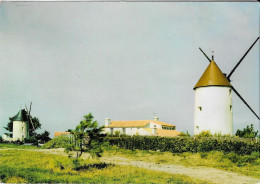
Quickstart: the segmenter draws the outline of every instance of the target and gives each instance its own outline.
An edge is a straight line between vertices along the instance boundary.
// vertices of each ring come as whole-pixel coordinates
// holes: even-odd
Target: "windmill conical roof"
[[[215,60],[212,60],[207,68],[195,86],[194,89],[199,87],[210,86],[232,86],[225,76],[214,61]]]
[[[13,118],[13,121],[28,121],[28,119],[26,115],[26,111],[23,109],[19,111],[17,115]]]

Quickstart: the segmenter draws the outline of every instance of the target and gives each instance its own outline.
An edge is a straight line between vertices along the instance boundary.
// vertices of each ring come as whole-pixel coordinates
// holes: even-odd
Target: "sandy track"
[[[99,160],[101,161],[120,165],[129,165],[150,170],[159,171],[165,172],[173,174],[180,174],[185,175],[218,184],[260,184],[260,179],[258,179],[251,177],[238,174],[213,168],[205,167],[185,167],[180,165],[164,164],[158,164],[149,162],[139,161],[135,161],[122,157],[115,156],[111,156],[109,157],[103,157]],[[58,149],[39,149],[31,150],[29,151],[43,152],[47,154],[49,154],[66,155],[63,150],[65,150],[60,148]],[[83,154],[81,158],[87,158],[88,156],[87,154]]]
[[[251,177],[240,175],[239,174],[230,172],[224,171],[217,169],[205,167],[186,167],[178,165],[157,164],[153,163],[146,162],[140,161],[131,161],[125,158],[119,157],[102,157],[102,161],[108,162],[121,165],[130,165],[151,170],[167,172],[173,174],[181,174],[211,182],[215,183],[228,184],[251,184],[260,183],[260,179],[256,179]]]

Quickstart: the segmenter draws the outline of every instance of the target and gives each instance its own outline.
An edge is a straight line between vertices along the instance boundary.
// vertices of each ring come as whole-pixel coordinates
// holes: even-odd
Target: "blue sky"
[[[259,35],[259,4],[255,2],[215,3],[188,2],[184,3],[171,2],[167,3],[107,2],[1,2],[0,7],[0,104],[0,127],[6,126],[8,118],[16,114],[20,108],[32,101],[32,115],[39,117],[42,124],[42,130],[48,130],[52,134],[56,131],[63,131],[76,126],[85,114],[92,112],[99,123],[103,124],[106,117],[116,120],[133,120],[152,119],[155,114],[160,120],[177,125],[177,130],[193,132],[194,86],[209,64],[197,47],[201,47],[209,55],[215,50],[215,61],[224,73],[229,73],[253,42]],[[259,115],[259,41],[250,52],[232,76],[232,84]],[[237,96],[233,93],[233,108],[234,130],[242,128],[251,123],[258,127],[259,121]],[[0,128],[0,135],[4,130]]]

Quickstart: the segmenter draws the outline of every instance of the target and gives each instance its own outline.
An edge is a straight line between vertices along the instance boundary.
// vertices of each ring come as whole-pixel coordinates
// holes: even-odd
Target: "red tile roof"
[[[113,121],[109,122],[111,123],[108,127],[114,128],[117,127],[144,127],[151,122],[164,126],[173,127],[175,127],[175,125],[174,125],[160,121],[148,120],[126,120],[122,121]]]
[[[54,137],[56,137],[66,134],[64,135],[69,134],[71,133],[69,132],[54,132]]]

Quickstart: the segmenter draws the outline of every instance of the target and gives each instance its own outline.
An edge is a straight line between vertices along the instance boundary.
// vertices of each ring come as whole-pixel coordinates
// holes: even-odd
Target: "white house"
[[[194,88],[195,92],[194,122],[194,135],[198,134],[202,131],[206,131],[208,130],[213,134],[217,133],[226,134],[232,135],[233,131],[233,126],[232,103],[232,99],[231,90],[232,86],[225,76],[214,61],[213,59],[197,83]]]
[[[119,134],[134,135],[139,135],[158,136],[177,137],[180,133],[179,131],[175,130],[175,125],[174,125],[160,121],[159,120],[156,116],[154,120],[132,120],[116,121],[112,121],[108,118],[106,118],[105,123],[105,132],[113,134],[117,131],[121,133]]]

